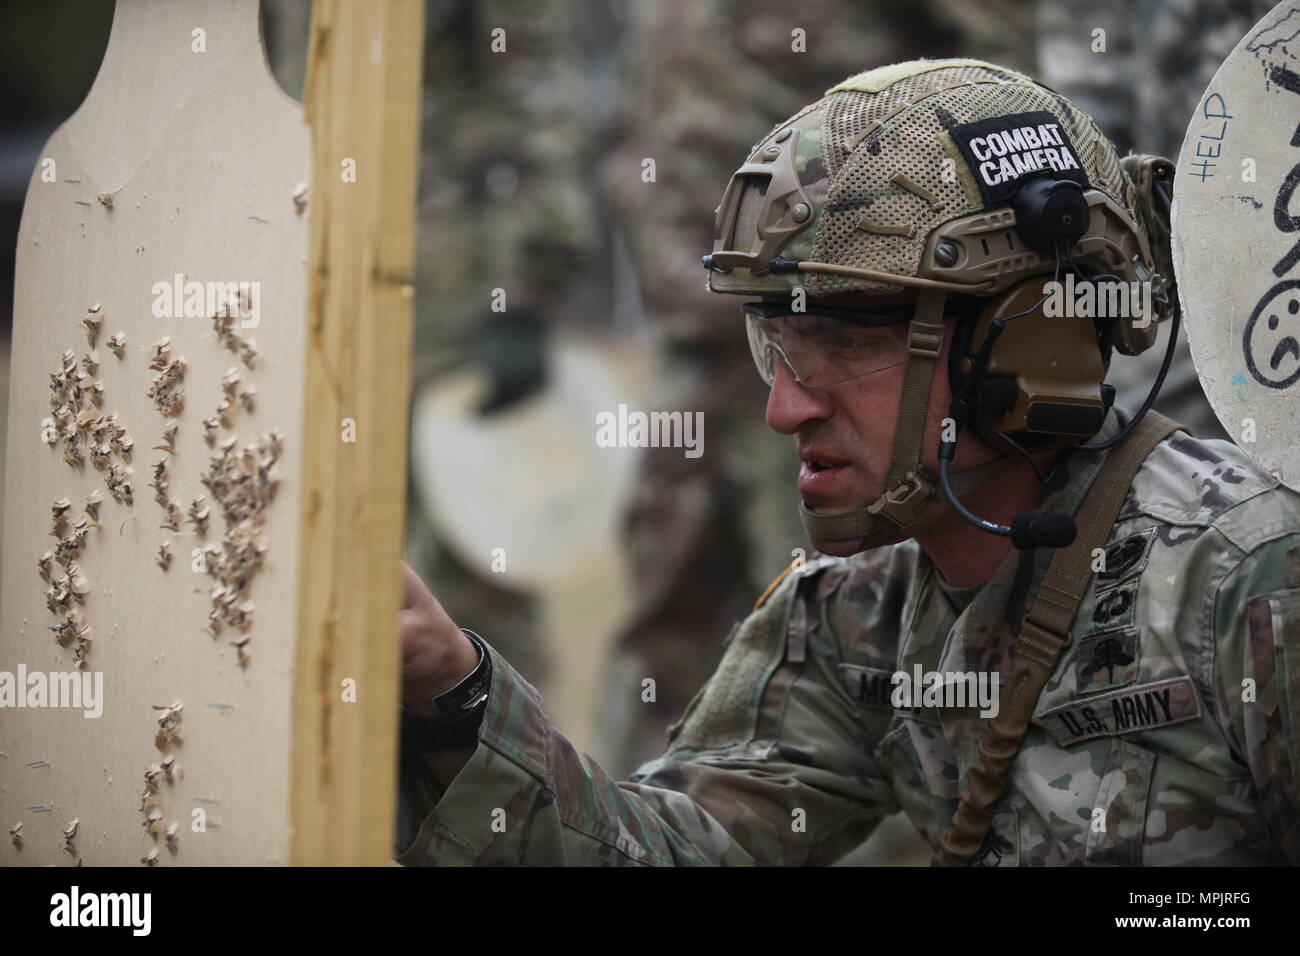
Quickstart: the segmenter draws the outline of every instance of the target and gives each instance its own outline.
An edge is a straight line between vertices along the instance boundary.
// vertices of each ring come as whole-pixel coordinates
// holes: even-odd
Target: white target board
[[[1300,488],[1300,196],[1295,195],[1300,182],[1300,3],[1280,3],[1243,38],[1216,74],[1199,103],[1183,144],[1175,180],[1173,222],[1175,271],[1193,359],[1206,394],[1224,427],[1243,449],[1292,488]]]

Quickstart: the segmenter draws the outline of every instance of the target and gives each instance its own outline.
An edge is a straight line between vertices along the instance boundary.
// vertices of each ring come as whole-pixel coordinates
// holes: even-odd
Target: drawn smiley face
[[[1261,297],[1245,326],[1242,339],[1243,354],[1250,373],[1261,384],[1274,389],[1286,389],[1300,379],[1300,279],[1291,279],[1277,283]]]

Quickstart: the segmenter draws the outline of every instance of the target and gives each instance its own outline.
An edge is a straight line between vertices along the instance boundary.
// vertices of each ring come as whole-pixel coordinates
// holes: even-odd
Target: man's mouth
[[[799,490],[806,503],[812,508],[829,506],[828,498],[841,488],[847,477],[848,462],[822,453],[809,453],[801,455],[801,465],[798,484]]]
[[[810,469],[815,472],[818,472],[837,467],[842,467],[842,464],[827,461],[815,460],[809,460],[807,463]]]
[[[803,466],[812,471],[821,471],[846,466],[848,461],[837,456],[826,450],[813,448],[797,451]]]

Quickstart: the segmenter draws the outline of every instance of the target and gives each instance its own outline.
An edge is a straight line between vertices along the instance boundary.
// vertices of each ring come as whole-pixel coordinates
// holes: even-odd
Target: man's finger
[[[405,562],[401,562],[402,584],[402,598],[400,607],[404,610],[415,606],[419,593],[423,589],[423,585],[418,576]]]

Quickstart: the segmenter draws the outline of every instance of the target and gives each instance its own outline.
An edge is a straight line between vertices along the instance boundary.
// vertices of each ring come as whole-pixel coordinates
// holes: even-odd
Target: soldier
[[[720,662],[719,636],[752,604],[756,588],[789,562],[802,533],[791,505],[797,465],[755,413],[765,395],[742,337],[733,334],[731,304],[705,290],[692,249],[707,242],[710,218],[717,199],[713,185],[730,174],[735,159],[776,122],[868,61],[885,62],[923,38],[934,55],[961,51],[1026,69],[1032,65],[1033,19],[1003,0],[964,2],[959,18],[940,3],[845,4],[842,0],[746,0],[664,0],[627,6],[619,102],[602,137],[601,189],[626,239],[646,318],[659,340],[669,372],[659,377],[651,407],[700,411],[708,425],[710,452],[699,459],[685,459],[677,448],[646,449],[624,529],[637,603],[614,638],[599,723],[604,736],[602,762],[615,774],[629,772],[660,751],[664,730]],[[639,682],[648,676],[656,679],[657,701],[642,701]],[[643,182],[642,164],[646,157],[657,161],[655,184]]]
[[[1226,441],[1197,441],[1158,415],[1116,407],[1104,380],[1113,352],[1136,356],[1154,343],[1156,319],[1177,320],[1167,236],[1169,163],[1150,156],[1121,160],[1092,120],[1059,95],[1012,70],[969,59],[897,63],[848,78],[763,138],[731,180],[718,211],[708,284],[713,291],[750,297],[742,307],[755,361],[769,389],[767,424],[793,439],[800,462],[801,521],[822,556],[787,571],[732,633],[717,671],[670,730],[666,751],[619,784],[551,726],[537,692],[479,635],[460,631],[409,569],[405,572],[403,774],[397,845],[401,863],[794,864],[833,862],[860,844],[884,816],[901,809],[934,849],[938,865],[1300,863],[1296,677],[1300,578],[1300,499]],[[1105,277],[1150,279],[1155,305],[1120,314],[1048,306],[1063,280],[1094,288]]]

